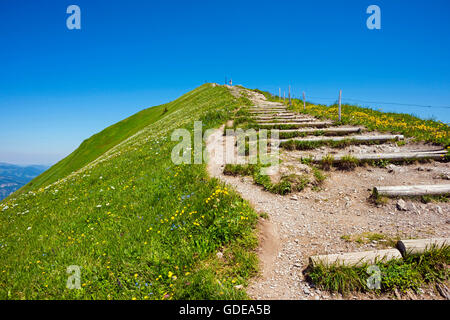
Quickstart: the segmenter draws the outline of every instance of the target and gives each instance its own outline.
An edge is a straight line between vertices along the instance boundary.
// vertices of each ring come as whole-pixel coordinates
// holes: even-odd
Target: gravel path
[[[248,294],[255,299],[389,299],[393,298],[420,299],[441,299],[434,287],[425,288],[420,295],[409,294],[403,297],[392,295],[353,294],[343,297],[339,294],[332,294],[316,289],[305,280],[303,273],[308,264],[308,259],[310,255],[368,250],[385,247],[383,241],[360,244],[341,239],[345,235],[358,235],[365,232],[381,233],[391,237],[450,237],[450,203],[434,203],[424,204],[417,201],[406,201],[406,210],[397,210],[396,200],[391,200],[385,205],[376,206],[366,200],[370,194],[369,189],[375,185],[387,185],[448,183],[449,164],[437,162],[385,168],[359,167],[350,172],[338,171],[327,172],[327,177],[320,191],[313,191],[308,188],[299,193],[282,196],[263,191],[261,187],[255,185],[250,177],[231,177],[222,174],[224,162],[213,150],[233,137],[223,137],[223,127],[208,138],[207,147],[210,157],[208,168],[211,175],[219,178],[231,186],[250,202],[256,211],[268,213],[269,219],[260,219],[259,228],[260,245],[258,250],[261,266],[260,275],[254,279],[247,289]],[[264,100],[262,95],[252,93],[252,99],[256,105],[278,105]],[[299,152],[293,151],[281,155],[287,160],[295,159]]]

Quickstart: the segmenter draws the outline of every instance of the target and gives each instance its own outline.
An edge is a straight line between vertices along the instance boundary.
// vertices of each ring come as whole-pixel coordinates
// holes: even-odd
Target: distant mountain
[[[36,177],[49,168],[48,166],[37,165],[23,166],[5,163],[0,163],[0,201],[8,196],[23,186]]]

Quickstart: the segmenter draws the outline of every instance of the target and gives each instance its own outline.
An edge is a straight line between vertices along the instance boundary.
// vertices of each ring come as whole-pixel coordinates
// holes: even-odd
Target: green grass
[[[408,196],[398,196],[393,198],[396,199],[410,199],[422,202],[422,203],[426,204],[434,202],[435,203],[445,202],[449,202],[450,200],[450,194],[443,194],[441,195],[429,195],[406,197]],[[376,189],[374,187],[371,194],[369,200],[372,202],[378,205],[379,204],[384,205],[388,203],[389,202],[389,198],[388,197],[379,195]]]
[[[440,121],[430,119],[424,120],[409,114],[384,112],[355,105],[342,104],[342,115],[340,124],[361,125],[365,126],[369,131],[377,130],[381,132],[389,132],[402,134],[408,137],[412,137],[419,141],[429,142],[446,147],[450,147],[450,127],[446,124]],[[330,119],[336,121],[338,120],[338,105],[327,106],[314,104],[307,101],[305,110],[303,105],[303,101],[299,99],[292,99],[292,105],[289,109],[296,112],[312,115],[320,119]],[[283,100],[266,92],[262,92],[256,89],[255,91],[263,93],[270,101],[282,102]],[[406,143],[400,141],[399,144]]]
[[[359,163],[359,160],[356,158],[350,155],[346,155],[341,158],[341,160],[335,165],[338,165],[338,167],[344,170],[351,170],[357,167]]]
[[[256,171],[258,169],[256,165],[248,164],[243,165],[237,164],[226,164],[223,172],[225,175],[240,176],[252,176]]]
[[[376,241],[380,248],[390,248],[395,247],[396,243],[401,237],[400,235],[392,236],[380,233],[372,232],[363,232],[363,233],[351,235],[344,235],[340,237],[347,242],[355,242],[359,244],[367,244]]]
[[[254,165],[256,164],[226,164],[224,168],[224,174],[226,175],[239,176],[251,176],[256,184],[261,186],[267,191],[274,193],[283,195],[296,190],[297,189],[297,185],[293,178],[294,177],[283,177],[280,182],[276,183],[272,183],[269,176],[260,174],[260,171],[262,167],[260,164]]]
[[[365,126],[369,131],[377,130],[381,132],[390,132],[402,134],[408,137],[413,137],[420,141],[431,142],[446,147],[450,146],[450,127],[443,122],[432,120],[424,120],[408,114],[383,112],[354,105],[343,104],[342,107],[342,115],[341,124],[361,125]],[[321,119],[325,119],[338,120],[338,106],[334,105],[330,106],[307,103],[305,111],[303,108],[303,101],[296,99],[292,99],[292,110],[301,113],[309,114]]]
[[[27,192],[31,190],[35,190],[41,187],[52,183],[83,167],[87,164],[93,161],[110,149],[149,125],[178,110],[183,107],[188,100],[191,99],[191,93],[187,93],[173,102],[145,109],[107,128],[87,139],[71,154],[34,179],[20,190],[20,192]]]
[[[320,186],[326,179],[326,175],[324,175],[322,171],[318,168],[314,167],[312,167],[313,175],[315,179],[316,185],[316,186]]]
[[[332,154],[328,154],[322,158],[320,163],[321,167],[325,170],[330,170],[334,162],[334,156]]]
[[[307,269],[306,272],[308,279],[321,289],[333,292],[339,292],[343,294],[347,294],[351,292],[365,292],[372,291],[378,293],[388,293],[397,290],[403,292],[410,290],[417,291],[423,284],[447,281],[449,277],[450,251],[449,247],[442,248],[434,248],[422,254],[409,255],[400,260],[392,260],[388,262],[382,262],[376,263],[381,272],[381,288],[372,290],[367,287],[367,280],[370,276],[367,272],[368,265],[357,267],[337,265],[328,266],[320,265]]]
[[[293,131],[290,132],[279,132],[279,138],[282,139],[289,139],[297,137],[305,137],[309,135],[305,132]]]
[[[166,299],[183,298],[246,299],[245,291],[233,287],[239,284],[246,285],[249,279],[257,270],[254,229],[258,216],[248,204],[218,181],[208,177],[205,165],[174,165],[171,160],[171,150],[179,141],[170,141],[173,129],[184,127],[193,133],[193,120],[203,120],[204,129],[219,126],[232,116],[232,112],[241,104],[223,87],[215,87],[205,84],[170,104],[163,118],[147,126],[133,137],[102,155],[99,159],[50,186],[39,188],[31,192],[16,194],[0,203],[0,299]],[[82,289],[66,289],[66,268],[71,265],[80,265]],[[224,258],[215,257],[218,250],[223,250]]]
[[[376,144],[376,141],[360,141],[355,139],[349,138],[337,141],[329,140],[305,141],[297,140],[293,140],[281,141],[280,146],[288,150],[312,150],[323,146],[327,146],[333,148],[343,148],[350,145],[359,145],[363,144],[368,145]]]
[[[312,175],[304,174],[300,175],[294,174],[282,176],[279,182],[273,183],[268,175],[264,175],[260,173],[261,165],[247,164],[226,164],[224,168],[224,175],[241,176],[252,176],[255,184],[262,186],[265,190],[277,194],[285,195],[292,192],[298,192],[304,190],[309,184],[313,187],[320,187],[326,178],[326,177],[319,168],[312,167]]]

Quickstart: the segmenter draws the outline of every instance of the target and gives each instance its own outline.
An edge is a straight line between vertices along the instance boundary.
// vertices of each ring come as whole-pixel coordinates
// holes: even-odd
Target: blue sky
[[[232,77],[234,83],[277,92],[279,87],[287,89],[289,82],[297,96],[303,91],[317,102],[331,103],[342,88],[344,101],[349,98],[366,101],[394,102],[450,107],[450,2],[443,0],[419,1],[393,0],[299,1],[159,1],[39,0],[0,0],[0,162],[51,164],[69,154],[86,138],[108,126],[144,108],[169,101],[207,81],[223,83],[226,77]],[[431,117],[450,122],[450,108],[428,108],[360,103],[392,111],[414,113],[423,117]],[[81,9],[81,30],[68,30],[66,26],[66,7],[76,3]],[[368,30],[366,26],[366,7],[376,3],[381,9],[381,30]]]

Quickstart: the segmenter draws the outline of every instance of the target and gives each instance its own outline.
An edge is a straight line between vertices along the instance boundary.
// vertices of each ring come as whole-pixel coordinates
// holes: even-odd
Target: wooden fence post
[[[291,87],[289,84],[289,106],[291,106]]]
[[[342,90],[340,90],[339,93],[339,123],[341,120],[341,104]]]
[[[304,110],[306,110],[306,103],[305,96],[305,92],[303,92],[303,98]]]

